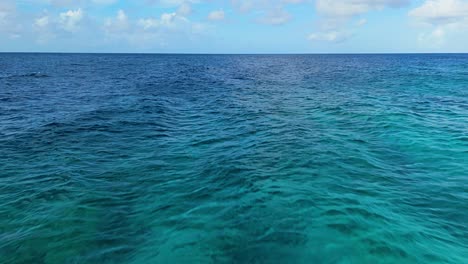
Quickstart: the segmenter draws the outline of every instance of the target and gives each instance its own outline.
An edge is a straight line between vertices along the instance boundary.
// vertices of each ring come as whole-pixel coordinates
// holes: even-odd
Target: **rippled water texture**
[[[0,54],[0,263],[286,263],[468,263],[468,55],[289,55],[285,56],[127,55]]]

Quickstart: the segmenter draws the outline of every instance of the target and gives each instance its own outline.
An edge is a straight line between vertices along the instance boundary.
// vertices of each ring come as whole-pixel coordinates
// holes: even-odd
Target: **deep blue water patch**
[[[73,54],[0,54],[0,263],[352,263],[468,263],[468,55],[127,55]]]

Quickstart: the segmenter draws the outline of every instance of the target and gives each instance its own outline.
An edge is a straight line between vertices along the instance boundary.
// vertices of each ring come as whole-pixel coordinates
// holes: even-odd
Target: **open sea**
[[[425,263],[468,264],[468,54],[356,55],[181,55],[29,54],[0,53],[0,263],[26,264],[109,263],[309,263],[326,264]]]

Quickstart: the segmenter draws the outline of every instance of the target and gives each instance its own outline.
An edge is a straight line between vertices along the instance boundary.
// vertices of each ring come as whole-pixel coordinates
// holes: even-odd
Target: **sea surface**
[[[379,55],[184,55],[24,54],[2,53],[0,57],[0,263],[62,264],[67,263],[316,263],[320,264],[413,263],[468,263],[468,55],[459,54]]]

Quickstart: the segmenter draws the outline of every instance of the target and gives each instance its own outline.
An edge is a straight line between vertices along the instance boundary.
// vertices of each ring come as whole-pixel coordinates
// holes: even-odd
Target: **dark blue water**
[[[0,54],[0,263],[352,263],[468,263],[468,55],[212,55]]]

